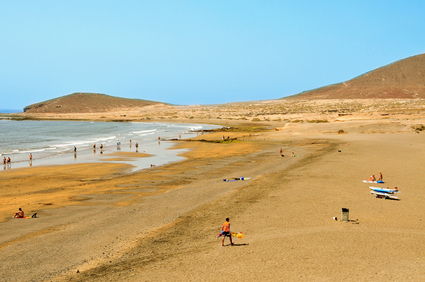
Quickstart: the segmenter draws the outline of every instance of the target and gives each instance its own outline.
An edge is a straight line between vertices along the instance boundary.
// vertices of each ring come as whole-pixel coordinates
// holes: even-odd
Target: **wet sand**
[[[122,164],[101,163],[12,170],[2,174],[1,198],[5,199],[0,212],[3,219],[22,206],[26,213],[38,212],[38,219],[15,219],[0,223],[0,280],[11,281],[207,281],[237,280],[242,281],[423,281],[425,277],[425,230],[424,223],[425,205],[422,173],[425,135],[408,129],[411,122],[390,119],[336,122],[319,124],[303,123],[290,123],[266,132],[230,132],[209,134],[197,138],[220,141],[223,134],[237,140],[220,143],[181,141],[176,148],[191,148],[184,161],[129,174],[129,166]],[[400,187],[399,201],[376,199],[370,194],[369,184],[361,182],[372,174],[378,175],[383,172],[385,184],[379,186]],[[233,238],[236,245],[223,247],[216,237],[226,216],[230,218],[232,231],[243,232],[244,239]],[[349,208],[350,222],[334,221],[333,217],[341,218],[341,208]],[[223,178],[243,177],[251,179],[224,183]],[[281,147],[285,156],[278,156]],[[337,134],[341,128],[347,134]],[[293,151],[298,157],[288,157]],[[422,119],[414,123],[425,123]]]

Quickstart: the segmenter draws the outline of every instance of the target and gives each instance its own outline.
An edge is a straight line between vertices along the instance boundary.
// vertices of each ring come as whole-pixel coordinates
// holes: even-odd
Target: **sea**
[[[0,113],[8,114],[13,113],[20,113],[23,111],[19,109],[0,109]]]
[[[218,128],[220,126],[199,124],[163,123],[153,122],[149,123],[141,122],[101,122],[79,121],[34,121],[28,120],[20,121],[0,119],[0,158],[11,158],[11,165],[3,165],[3,170],[25,167],[68,164],[73,163],[102,162],[114,152],[133,152],[146,153],[153,156],[145,158],[126,158],[128,163],[134,167],[132,171],[149,168],[153,165],[158,166],[184,159],[179,155],[185,150],[168,150],[176,143],[172,140],[190,138],[202,134],[204,130]],[[32,160],[28,157],[32,154]],[[103,150],[99,149],[102,144]],[[135,147],[138,142],[138,148]],[[76,151],[74,154],[74,146]]]

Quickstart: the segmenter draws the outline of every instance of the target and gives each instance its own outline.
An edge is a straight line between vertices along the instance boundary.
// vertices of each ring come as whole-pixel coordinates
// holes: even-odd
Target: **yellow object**
[[[241,239],[245,236],[243,234],[239,233],[238,235],[237,233],[237,238]]]

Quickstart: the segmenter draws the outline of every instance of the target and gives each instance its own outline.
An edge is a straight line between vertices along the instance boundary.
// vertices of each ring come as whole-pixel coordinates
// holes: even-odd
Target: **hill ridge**
[[[114,111],[115,109],[130,108],[139,108],[154,105],[167,105],[169,104],[154,101],[138,99],[122,98],[99,93],[78,92],[74,93],[51,99],[24,107],[24,112],[31,113],[86,113],[101,112]]]
[[[284,98],[309,99],[360,99],[383,98],[401,98],[405,99],[418,98],[425,98],[425,54],[421,54],[405,58],[365,73],[347,81],[326,86],[302,92],[298,94]]]

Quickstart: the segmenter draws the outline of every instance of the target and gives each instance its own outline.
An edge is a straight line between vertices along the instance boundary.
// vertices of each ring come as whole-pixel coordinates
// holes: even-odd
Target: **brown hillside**
[[[111,111],[144,107],[154,105],[163,105],[163,103],[145,100],[135,99],[131,99],[115,97],[103,94],[89,93],[75,93],[68,95],[42,102],[31,105],[24,108],[24,112],[31,113],[87,113],[106,112]]]
[[[348,81],[308,91],[289,97],[287,98],[308,99],[342,99],[399,98],[425,98],[425,54],[419,55],[407,58],[377,69]]]

